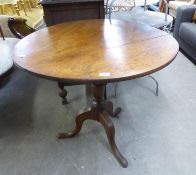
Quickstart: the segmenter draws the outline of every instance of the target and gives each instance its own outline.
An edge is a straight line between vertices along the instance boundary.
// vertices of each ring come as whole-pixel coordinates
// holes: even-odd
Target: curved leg
[[[121,108],[119,107],[114,110],[116,111],[113,111],[113,103],[111,101],[107,101],[106,100],[105,105],[104,107],[106,112],[112,117],[117,117],[120,112],[121,112]]]
[[[67,97],[66,99],[67,94],[67,90],[63,87],[65,86],[64,83],[60,82],[58,82],[58,86],[61,90],[61,92],[59,92],[59,95],[62,99],[62,103],[63,105],[68,104]]]
[[[105,114],[100,113],[99,120],[101,124],[102,124],[105,129],[109,143],[115,156],[121,165],[126,168],[128,165],[128,163],[126,159],[122,156],[117,147],[115,141],[115,129],[113,123],[109,117]]]
[[[77,116],[75,120],[76,125],[75,126],[74,130],[70,131],[72,132],[64,133],[60,133],[58,136],[59,139],[68,138],[72,137],[78,134],[80,131],[82,127],[84,121],[88,119],[91,119],[96,120],[95,116],[96,118],[96,116],[94,112],[95,111],[89,110],[81,114],[77,115]]]
[[[126,168],[128,164],[127,160],[122,156],[117,147],[115,141],[115,129],[111,119],[110,119],[108,115],[115,116],[122,110],[119,107],[114,113],[113,110],[113,103],[110,101],[106,102],[103,100],[105,84],[95,84],[93,85],[92,86],[92,90],[94,98],[93,102],[89,110],[86,111],[76,116],[75,123],[76,123],[75,127],[71,132],[65,133],[60,133],[58,136],[59,139],[68,138],[72,137],[78,134],[82,128],[84,121],[88,119],[95,120],[101,123],[103,126],[106,132],[109,143],[112,149],[113,153],[121,165]]]

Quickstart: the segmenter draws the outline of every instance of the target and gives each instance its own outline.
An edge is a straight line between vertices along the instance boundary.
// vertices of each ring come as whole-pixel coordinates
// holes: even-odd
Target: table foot
[[[121,112],[121,108],[119,107],[114,110],[113,109],[113,103],[110,101],[106,101],[105,103],[105,107],[104,105],[106,111],[109,115],[110,116],[115,118],[116,117],[117,118],[119,113]]]
[[[99,118],[100,123],[102,124],[106,132],[109,143],[112,149],[114,155],[121,165],[125,168],[128,166],[128,162],[127,161],[122,155],[119,151],[116,144],[115,139],[115,130],[112,120],[108,117],[106,113],[100,113]]]
[[[105,102],[103,99],[104,93],[104,84],[94,85],[92,87],[92,91],[95,99],[94,99],[92,104],[90,108],[82,113],[81,113],[76,117],[75,122],[76,123],[75,127],[71,132],[65,133],[60,133],[58,136],[59,139],[68,138],[73,137],[79,133],[85,120],[89,119],[99,121],[97,122],[101,123],[104,128],[110,145],[114,155],[121,165],[125,168],[129,165],[127,161],[118,150],[115,140],[115,129],[112,120],[108,117],[111,116],[116,116],[121,110],[122,109],[118,108],[113,112],[113,103],[110,101]]]

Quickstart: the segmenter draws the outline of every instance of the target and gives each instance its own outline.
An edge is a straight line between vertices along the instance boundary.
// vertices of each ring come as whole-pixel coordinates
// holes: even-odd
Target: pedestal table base
[[[76,125],[72,132],[64,133],[60,133],[58,136],[59,139],[68,138],[72,137],[78,134],[80,131],[82,127],[84,121],[88,119],[95,120],[102,124],[104,128],[107,135],[108,140],[111,147],[114,155],[119,162],[123,167],[127,167],[128,166],[128,162],[127,161],[122,155],[119,151],[115,142],[115,129],[112,121],[109,117],[109,116],[114,117],[116,117],[121,110],[122,109],[118,108],[114,111],[113,110],[113,103],[110,101],[105,101],[103,100],[105,85],[103,84],[94,84],[96,85],[92,85],[92,90],[94,98],[93,102],[89,109],[77,115],[76,119],[75,120]]]

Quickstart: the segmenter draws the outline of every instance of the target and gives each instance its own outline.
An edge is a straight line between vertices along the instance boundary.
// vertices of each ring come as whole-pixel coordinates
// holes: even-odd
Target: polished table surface
[[[124,157],[120,154],[115,142],[115,131],[112,121],[109,116],[115,116],[120,112],[120,108],[113,112],[113,105],[111,101],[103,100],[104,87],[106,83],[127,80],[147,75],[163,68],[169,64],[175,57],[179,49],[178,43],[171,35],[167,33],[149,26],[117,20],[80,20],[82,21],[69,22],[43,29],[32,34],[21,40],[15,47],[15,56],[14,61],[16,65],[38,76],[45,78],[72,84],[92,84],[92,91],[94,98],[93,102],[89,109],[80,114],[76,118],[76,128],[71,132],[59,134],[59,138],[63,138],[72,137],[79,133],[83,122],[88,119],[96,120],[102,124],[105,129],[110,145],[116,158],[123,167],[127,167],[128,163]]]
[[[61,79],[65,81],[75,81],[82,83],[101,81],[116,81],[124,79],[130,79],[148,74],[158,70],[171,62],[176,56],[178,49],[178,45],[171,35],[167,33],[145,25],[133,24],[116,20],[112,20],[111,23],[107,20],[83,20],[85,21],[70,22],[43,29],[32,34],[20,41],[15,48],[15,63],[21,67],[33,73],[49,78],[58,80]]]

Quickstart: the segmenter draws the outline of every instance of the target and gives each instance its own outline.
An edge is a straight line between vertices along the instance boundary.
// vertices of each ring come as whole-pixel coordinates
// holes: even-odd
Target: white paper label
[[[24,58],[26,56],[24,55],[20,55],[20,58]]]
[[[110,72],[103,72],[98,74],[100,75],[98,76],[104,76],[102,77],[109,76],[110,76]]]

